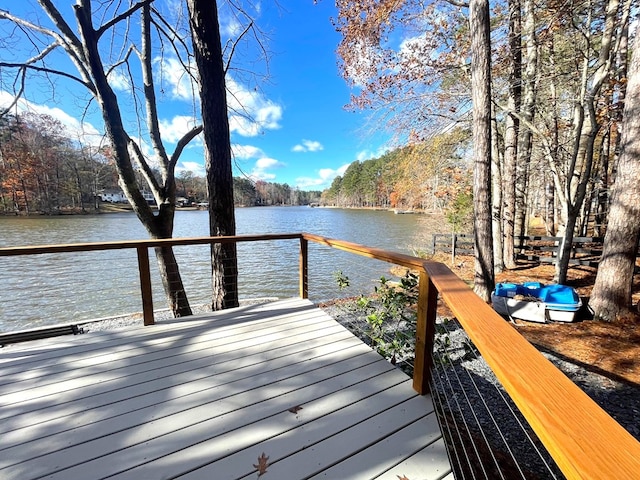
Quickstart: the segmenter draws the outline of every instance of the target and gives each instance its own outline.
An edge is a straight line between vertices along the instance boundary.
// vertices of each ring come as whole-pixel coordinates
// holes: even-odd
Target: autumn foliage
[[[323,204],[345,207],[397,208],[411,210],[419,210],[445,213],[462,192],[470,196],[472,174],[468,164],[469,132],[460,128],[454,130],[436,135],[426,140],[417,141],[406,147],[394,150],[380,157],[362,162],[356,161],[351,164],[342,176],[336,178],[329,189],[323,192]]]
[[[108,150],[85,147],[73,142],[65,134],[64,128],[58,121],[47,115],[24,114],[19,116],[4,116],[0,124],[0,212],[21,214],[40,213],[53,214],[70,209],[85,210],[92,207],[97,189],[117,187],[117,175],[111,164]]]

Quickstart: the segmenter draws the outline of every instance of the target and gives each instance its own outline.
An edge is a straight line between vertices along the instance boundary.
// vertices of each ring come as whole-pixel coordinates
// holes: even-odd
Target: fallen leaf
[[[299,405],[293,407],[288,409],[289,412],[296,414],[301,410],[304,408]]]
[[[255,464],[252,466],[258,470],[258,477],[266,473],[267,469],[268,465],[269,467],[268,461],[269,457],[265,455],[264,451],[259,458],[258,456],[258,465]]]
[[[397,476],[399,480],[409,480],[408,477],[407,478],[404,474],[402,477],[398,475],[399,476]]]

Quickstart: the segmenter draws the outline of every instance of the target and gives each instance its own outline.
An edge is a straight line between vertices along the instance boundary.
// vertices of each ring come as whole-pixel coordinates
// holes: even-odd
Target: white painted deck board
[[[330,320],[295,326],[287,325],[279,326],[274,329],[239,331],[223,338],[203,341],[196,337],[192,339],[192,344],[186,343],[190,340],[181,340],[179,344],[164,348],[156,346],[152,348],[144,346],[129,350],[124,358],[121,353],[117,358],[103,358],[99,356],[88,365],[74,360],[65,362],[66,370],[48,373],[40,377],[19,381],[0,387],[0,405],[6,405],[19,401],[24,401],[19,392],[28,389],[30,398],[42,397],[54,393],[58,393],[67,389],[73,389],[97,383],[93,375],[100,375],[99,382],[103,383],[125,377],[154,370],[204,357],[210,357],[213,350],[224,349],[228,351],[240,350],[256,345],[256,338],[265,343],[300,335],[315,331],[325,331],[333,327],[335,332],[336,326],[331,324]]]
[[[69,480],[111,477],[124,479],[197,478],[217,479],[256,478],[254,464],[263,450],[270,458],[270,465],[261,479],[329,478],[388,478],[401,468],[422,478],[441,479],[450,472],[446,452],[439,449],[441,436],[429,397],[419,397],[411,388],[411,381],[311,303],[303,300],[289,300],[152,326],[44,341],[0,351],[0,476],[3,480],[47,478]]]

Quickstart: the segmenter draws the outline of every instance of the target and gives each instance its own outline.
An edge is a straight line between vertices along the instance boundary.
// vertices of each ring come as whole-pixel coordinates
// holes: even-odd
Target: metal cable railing
[[[348,313],[351,328],[371,329],[371,315],[379,315],[375,302],[384,303],[384,295],[392,295],[394,290],[369,292],[379,278],[389,273],[392,263],[417,272],[417,301],[408,303],[407,313],[415,309],[415,357],[413,365],[413,386],[419,394],[431,392],[441,416],[442,429],[450,444],[460,446],[450,454],[462,478],[604,478],[632,478],[640,469],[640,444],[478,297],[444,265],[409,256],[309,234],[281,234],[234,237],[152,240],[47,246],[0,248],[2,268],[12,268],[17,278],[31,255],[51,255],[53,269],[61,267],[51,278],[66,286],[76,282],[66,257],[82,271],[74,276],[83,278],[96,261],[74,263],[82,251],[92,258],[102,251],[119,251],[116,264],[112,260],[105,268],[116,273],[114,282],[128,277],[130,267],[139,281],[138,302],[141,294],[145,322],[153,323],[155,299],[151,248],[172,246],[176,252],[188,246],[197,246],[201,272],[196,274],[181,266],[183,278],[199,275],[205,278],[208,261],[208,246],[215,243],[267,242],[275,257],[259,259],[255,267],[244,254],[238,253],[238,286],[240,296],[244,293],[243,275],[250,276],[252,268],[265,268],[273,277],[278,272],[272,268],[273,258],[285,257],[285,262],[294,265],[281,281],[284,292],[297,292],[303,298],[315,298],[327,305],[340,284],[332,274],[340,270],[350,285],[362,284],[362,290],[347,293],[345,288],[330,301]],[[436,332],[436,301],[439,297],[450,308],[457,320],[453,330]],[[374,333],[388,343],[397,340],[396,331],[406,329],[408,323],[396,322],[391,329],[378,329]],[[349,304],[366,295],[374,305],[364,305],[365,322],[353,319],[354,308]],[[528,457],[521,461],[514,453],[517,445],[527,445],[522,449],[541,458],[542,469],[532,466]],[[70,290],[52,285],[48,294],[57,298],[59,311],[65,312],[64,301]],[[25,285],[49,285],[37,282],[48,275],[34,266]],[[558,473],[530,432],[536,433],[562,473]],[[515,413],[514,430],[505,430],[505,411]],[[477,365],[484,361],[496,376],[481,375]],[[450,338],[462,328],[469,339],[456,339],[456,348]],[[284,241],[289,246],[278,250],[270,245]],[[404,274],[400,272],[393,280],[402,284]],[[498,400],[508,400],[504,411],[498,405]],[[439,343],[444,344],[443,357],[439,357]],[[411,362],[396,355],[396,363]],[[377,348],[381,345],[375,337],[370,343]],[[19,288],[12,286],[11,294],[17,296]],[[512,465],[513,471],[505,469],[505,462]],[[431,355],[435,343],[436,357]]]
[[[495,376],[457,321],[448,319],[439,319],[436,335],[431,393],[438,408],[443,432],[447,433],[449,447],[456,478],[485,479],[558,479],[564,477],[510,399],[501,387]]]

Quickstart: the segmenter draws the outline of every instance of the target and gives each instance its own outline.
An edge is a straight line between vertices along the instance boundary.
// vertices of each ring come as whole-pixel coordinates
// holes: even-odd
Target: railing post
[[[425,270],[421,269],[419,277],[419,292],[417,314],[416,337],[413,383],[413,388],[421,395],[428,393],[431,376],[431,371],[433,355],[434,341],[438,292]]]
[[[149,262],[148,251],[147,247],[143,246],[138,246],[137,249],[138,263],[142,301],[144,326],[155,324],[153,308],[153,302]]]
[[[308,299],[308,240],[302,236],[300,239],[300,257],[299,262],[300,266],[299,279],[299,291],[301,299]]]

